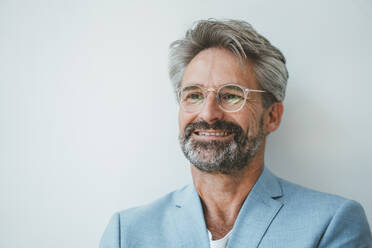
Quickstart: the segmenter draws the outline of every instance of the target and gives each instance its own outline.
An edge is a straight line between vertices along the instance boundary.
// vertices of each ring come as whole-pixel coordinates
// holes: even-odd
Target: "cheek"
[[[241,125],[245,132],[249,136],[255,136],[258,134],[260,126],[261,112],[256,109],[252,108],[247,109],[244,113],[241,113],[245,115],[244,120],[244,121]]]
[[[180,135],[183,135],[185,127],[195,119],[195,114],[192,114],[186,113],[181,110],[179,110],[178,118],[179,126],[179,131]]]
[[[248,136],[256,136],[258,134],[259,130],[259,118],[257,117],[253,118],[250,118],[250,120],[248,126]]]

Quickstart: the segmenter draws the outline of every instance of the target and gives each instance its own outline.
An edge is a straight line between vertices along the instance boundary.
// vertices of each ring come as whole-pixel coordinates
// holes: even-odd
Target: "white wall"
[[[372,219],[371,175],[372,119],[371,111],[372,5],[371,0],[337,1],[284,1],[268,0],[246,1],[99,1],[1,0],[0,6],[0,247],[96,247],[109,218],[114,211],[146,203],[191,181],[188,165],[178,146],[177,107],[167,75],[167,56],[169,43],[180,37],[193,21],[204,18],[236,18],[246,20],[282,50],[287,57],[290,76],[285,104],[286,108],[281,128],[269,138],[267,165],[280,176],[306,186],[354,199],[362,203],[371,223]]]

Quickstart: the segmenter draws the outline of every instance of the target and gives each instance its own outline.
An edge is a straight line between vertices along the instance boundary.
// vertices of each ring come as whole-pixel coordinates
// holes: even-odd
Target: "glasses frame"
[[[206,100],[208,96],[208,93],[213,92],[215,93],[215,97],[218,107],[224,111],[229,113],[233,112],[237,112],[241,110],[246,103],[247,101],[249,92],[258,92],[263,93],[267,91],[262,90],[258,90],[247,88],[238,84],[230,83],[226,84],[224,84],[217,88],[206,88],[202,86],[199,84],[191,84],[176,88],[177,99],[179,104],[186,112],[193,113],[200,112],[203,107],[204,107]],[[221,88],[225,87],[227,86],[231,86],[238,87],[242,89],[244,93],[244,103],[236,110],[225,110],[221,105],[220,100],[217,93],[221,90]],[[186,87],[193,87],[191,86],[196,86],[202,89],[203,95],[204,97],[203,102],[199,111],[187,111],[184,107],[181,102],[181,94],[182,90]]]

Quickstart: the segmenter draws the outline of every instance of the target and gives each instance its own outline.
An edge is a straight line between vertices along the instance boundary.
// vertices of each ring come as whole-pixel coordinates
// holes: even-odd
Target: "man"
[[[171,46],[169,71],[171,80],[174,84],[180,106],[179,115],[180,144],[186,157],[190,161],[193,180],[193,184],[182,189],[171,193],[148,205],[123,211],[113,216],[101,240],[101,248],[136,247],[229,247],[233,248],[258,247],[372,247],[371,233],[362,207],[356,202],[333,195],[317,192],[288,182],[273,175],[264,165],[264,154],[267,135],[278,128],[283,114],[283,103],[288,75],[283,54],[246,22],[233,20],[226,21],[204,20],[198,22],[192,29],[188,30],[184,38],[174,42]]]

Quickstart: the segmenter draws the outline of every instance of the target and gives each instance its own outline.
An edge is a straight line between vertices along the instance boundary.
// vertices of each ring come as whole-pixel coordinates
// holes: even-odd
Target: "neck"
[[[212,232],[212,238],[217,239],[222,237],[231,230],[239,213],[240,209],[243,204],[245,199],[254,185],[261,173],[264,165],[264,154],[259,152],[239,174],[230,175],[218,173],[209,173],[201,171],[192,165],[191,170],[195,187],[201,199],[202,204],[207,227]]]

